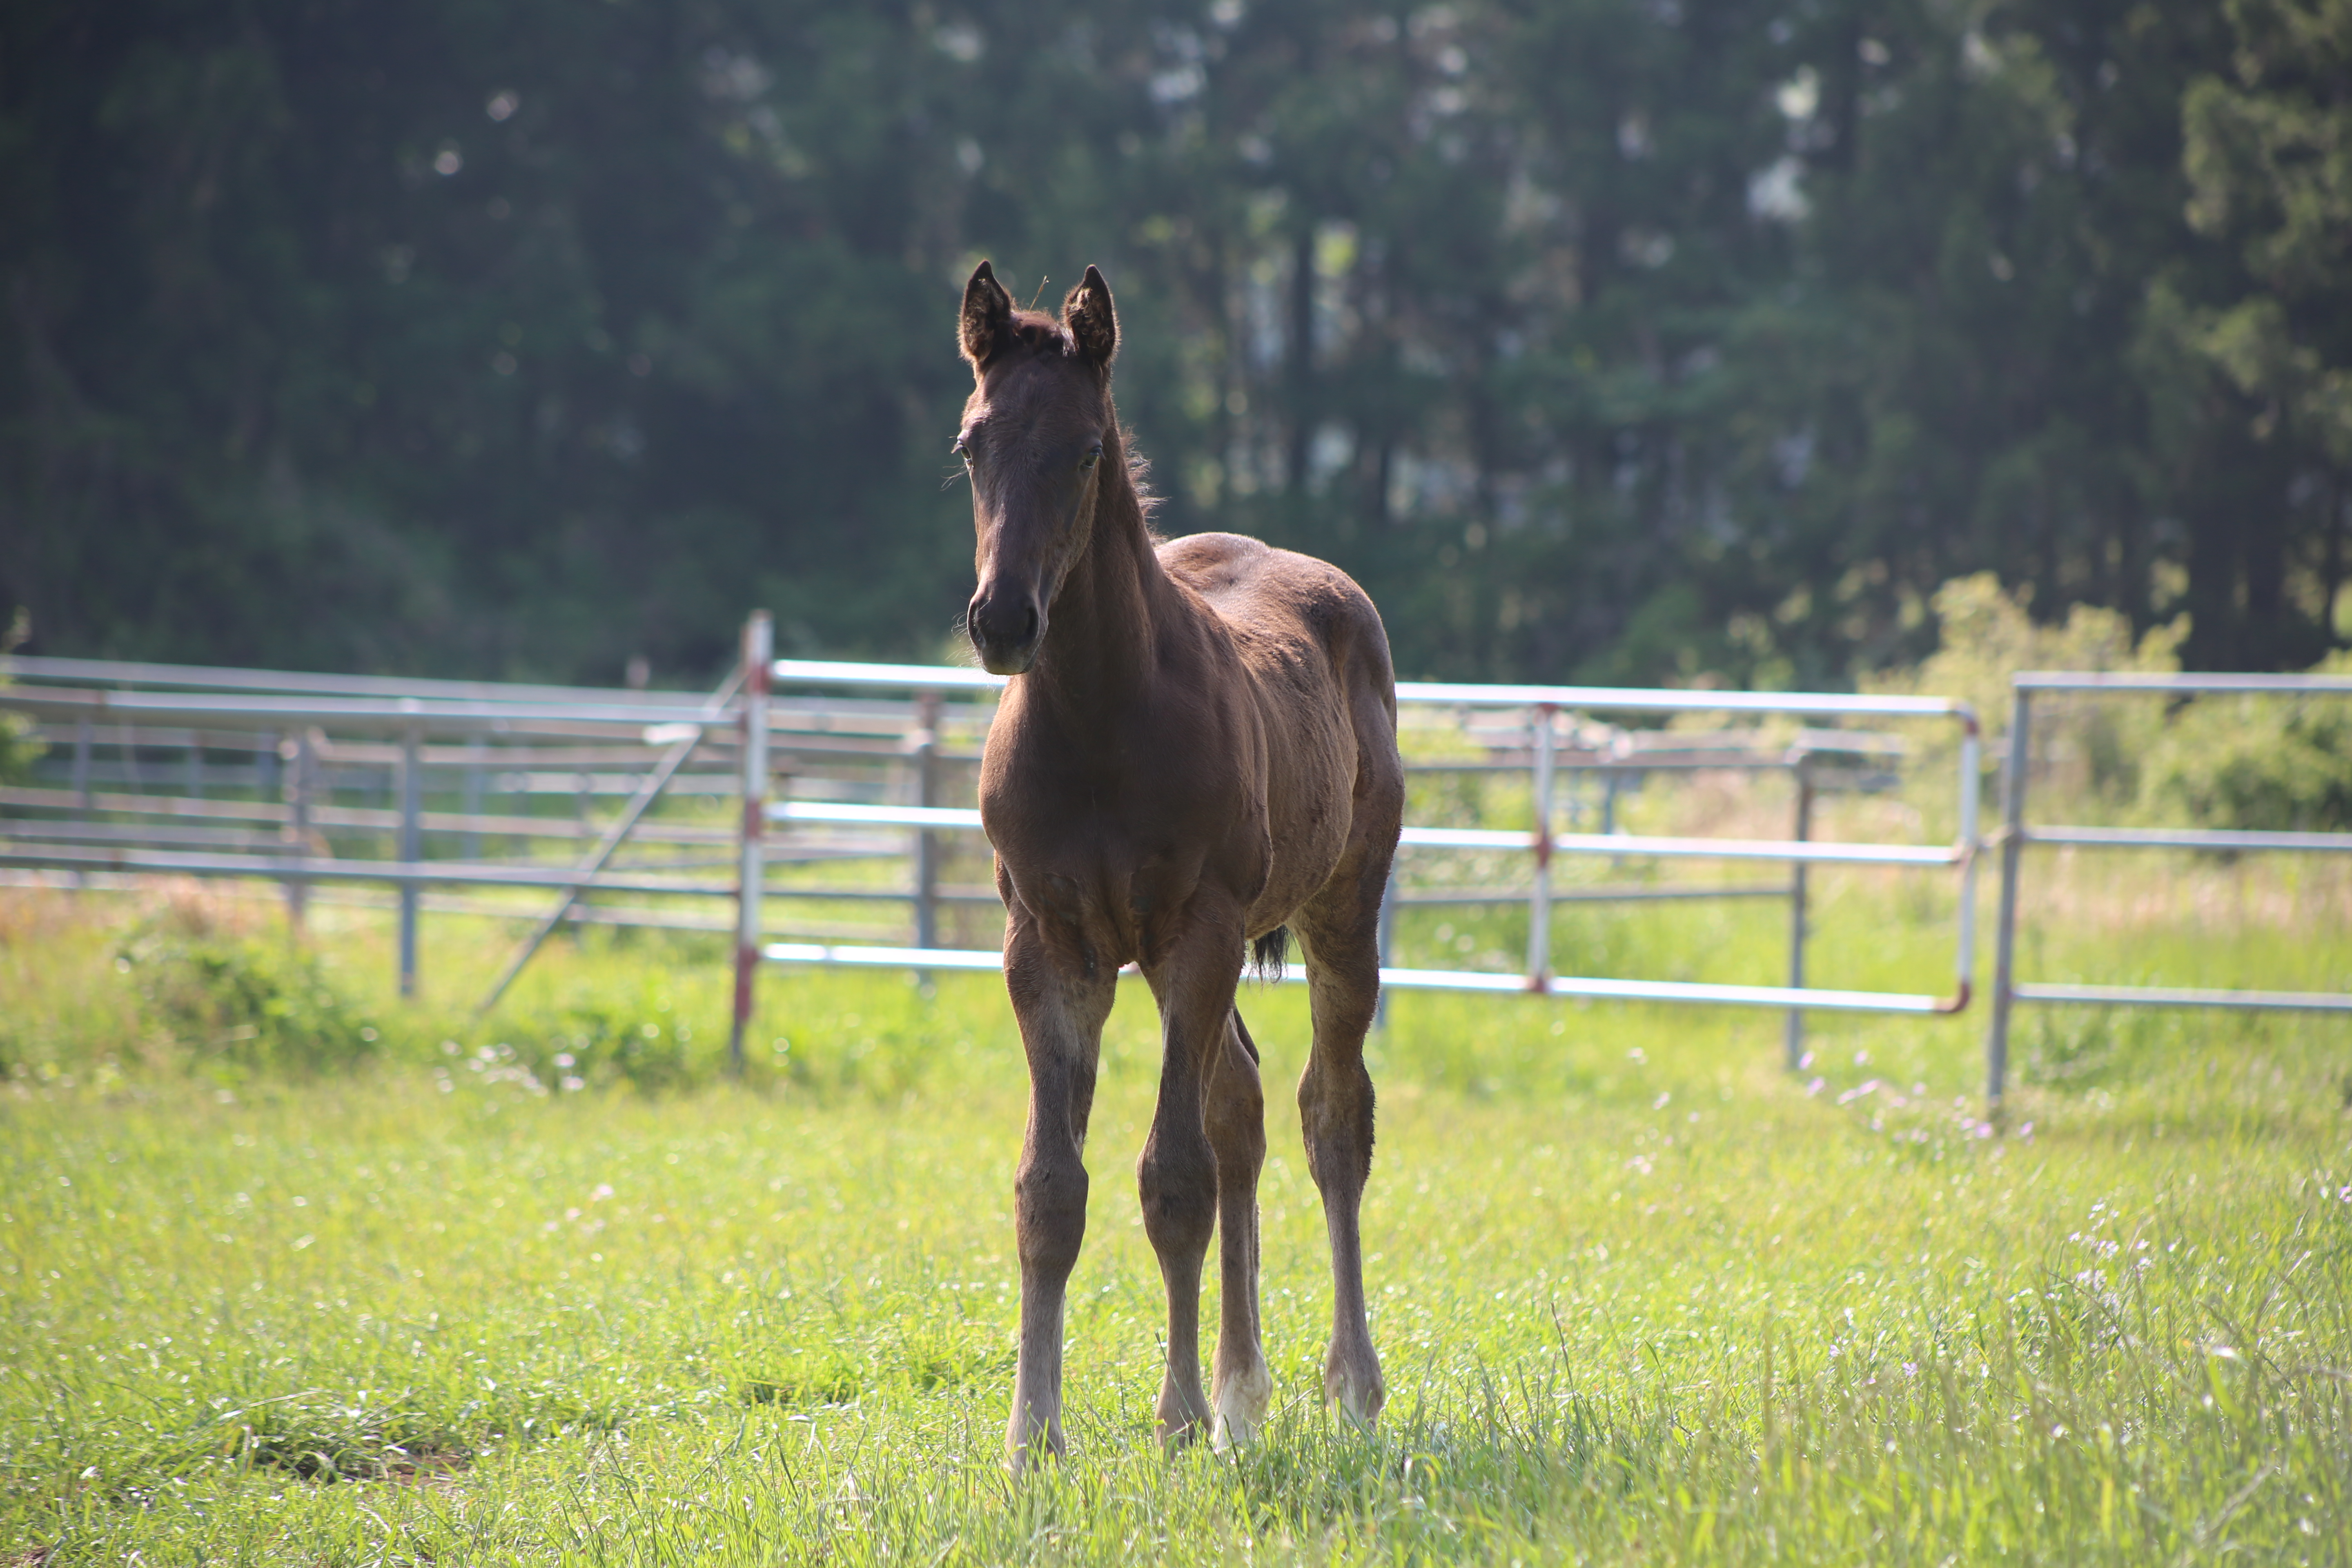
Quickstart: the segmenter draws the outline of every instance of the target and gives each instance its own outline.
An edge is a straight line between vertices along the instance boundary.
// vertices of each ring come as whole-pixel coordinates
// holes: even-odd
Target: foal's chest
[[[1092,961],[1146,962],[1163,947],[1205,880],[1246,903],[1265,876],[1265,822],[1263,792],[1179,740],[1150,745],[1133,737],[1107,734],[1083,753],[1072,754],[1001,718],[990,738],[980,794],[983,822],[1015,898],[1055,943]]]

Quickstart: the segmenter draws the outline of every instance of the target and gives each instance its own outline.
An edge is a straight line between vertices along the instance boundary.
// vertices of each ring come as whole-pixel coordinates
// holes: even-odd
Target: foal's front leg
[[[1058,1456],[1066,1447],[1061,1421],[1063,1319],[1066,1283],[1083,1242],[1088,1180],[1082,1156],[1094,1090],[1100,1034],[1115,995],[1116,972],[1069,974],[1057,968],[1031,921],[1016,915],[1008,930],[1005,952],[1007,985],[1022,1033],[1031,1087],[1028,1119],[1015,1184],[1015,1226],[1021,1279],[1020,1325],[1014,1392],[1007,1432],[1008,1464],[1017,1474],[1040,1447]]]
[[[1169,1445],[1189,1440],[1209,1423],[1212,1412],[1200,1383],[1199,1301],[1203,1261],[1218,1216],[1221,1152],[1212,1142],[1208,1107],[1213,1078],[1226,1070],[1218,1058],[1227,1047],[1243,949],[1239,927],[1196,919],[1171,953],[1147,973],[1160,1002],[1163,1030],[1163,1059],[1155,1115],[1138,1169],[1144,1227],[1160,1260],[1168,1302],[1167,1361],[1157,1408],[1160,1436]],[[1262,1122],[1257,1152],[1262,1159]]]

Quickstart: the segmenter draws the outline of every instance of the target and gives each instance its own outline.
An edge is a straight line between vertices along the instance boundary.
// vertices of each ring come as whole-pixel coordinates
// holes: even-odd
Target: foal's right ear
[[[1013,310],[1013,300],[993,276],[990,261],[982,260],[966,285],[959,324],[961,355],[977,368],[985,364],[1001,347],[1011,325]]]

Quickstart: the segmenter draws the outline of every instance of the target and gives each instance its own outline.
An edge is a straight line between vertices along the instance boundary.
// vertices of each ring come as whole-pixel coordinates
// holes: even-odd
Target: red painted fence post
[[[756,610],[746,623],[742,637],[743,679],[741,683],[740,859],[733,1009],[729,1048],[730,1071],[740,1077],[743,1070],[746,1031],[753,1013],[756,974],[761,960],[761,899],[764,877],[764,843],[769,772],[768,706],[772,658],[772,626],[768,612]]]

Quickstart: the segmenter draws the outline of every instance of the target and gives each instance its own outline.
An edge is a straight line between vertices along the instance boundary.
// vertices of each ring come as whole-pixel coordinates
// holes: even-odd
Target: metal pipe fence
[[[1986,1099],[1996,1109],[2006,1094],[2011,1014],[2016,1003],[2185,1007],[2352,1014],[2352,994],[2021,982],[2015,977],[2015,953],[2023,850],[2036,845],[2102,849],[2167,848],[2227,853],[2352,853],[2352,833],[2120,827],[2032,824],[2027,819],[2036,694],[2139,695],[2180,698],[2236,694],[2352,697],[2352,677],[2295,675],[2021,672],[2012,679],[2012,710],[2004,769],[2000,860],[1994,970],[1986,1039]]]
[[[761,963],[880,964],[927,972],[996,967],[998,952],[943,941],[949,911],[995,907],[994,889],[950,880],[958,846],[980,832],[977,810],[943,804],[966,787],[1001,680],[973,669],[772,659],[753,620],[736,677],[751,697],[335,676],[58,659],[9,659],[0,704],[39,720],[56,749],[52,782],[0,790],[0,865],[100,878],[146,873],[274,880],[299,922],[314,889],[373,883],[392,889],[402,992],[418,986],[417,913],[457,905],[431,889],[488,896],[554,893],[543,910],[474,902],[467,909],[534,921],[500,988],[564,921],[724,929],[668,907],[612,908],[610,900],[735,900],[738,1050]],[[1408,722],[1451,731],[1454,750],[1410,762],[1413,774],[1527,779],[1529,828],[1408,825],[1405,854],[1474,879],[1392,886],[1383,921],[1383,980],[1391,986],[1787,1008],[1792,1063],[1803,1010],[1939,1014],[1966,1005],[1973,887],[1976,725],[1965,705],[1940,699],[1406,683],[1398,691]],[[1807,869],[1818,864],[1957,871],[1961,880],[1955,990],[1947,996],[1827,989],[1806,984]],[[1788,984],[1747,985],[1554,973],[1552,911],[1557,905],[1760,898],[1790,901]],[[1813,836],[1813,797],[1830,777],[1889,782],[1899,742],[1865,731],[1801,728],[1761,747],[1755,733],[1621,729],[1580,716],[1678,712],[1825,721],[1936,719],[1959,725],[1958,835],[1952,845],[1822,842]],[[1644,777],[1712,770],[1782,773],[1794,782],[1797,810],[1786,838],[1696,837],[1620,831],[1619,804]],[[1524,906],[1527,946],[1518,973],[1401,966],[1393,963],[1396,908]],[[1721,883],[1562,880],[1560,857],[1644,864],[1696,860],[1787,867],[1786,881]],[[894,909],[911,940],[779,941],[763,906]],[[906,875],[816,882],[793,868],[904,860]],[[658,816],[656,800],[731,800],[736,820]],[[565,816],[514,808],[551,795],[581,803]],[[629,802],[615,821],[587,805],[617,795]],[[1497,886],[1495,866],[1514,861],[1523,875]]]
[[[412,996],[419,981],[418,919],[430,886],[514,896],[553,890],[562,896],[539,935],[592,895],[696,900],[735,896],[732,877],[678,875],[698,868],[679,850],[698,845],[725,858],[700,862],[712,873],[732,870],[734,835],[725,822],[638,824],[651,798],[676,785],[731,795],[737,772],[722,742],[704,743],[726,708],[689,694],[359,678],[80,660],[0,660],[0,706],[33,716],[68,761],[65,788],[0,788],[0,866],[71,872],[79,884],[121,874],[263,878],[278,883],[298,927],[318,886],[376,883],[394,889],[398,988]],[[587,804],[619,786],[635,794],[619,833],[609,833]],[[480,806],[568,794],[579,803],[572,818]],[[596,843],[588,861],[566,867],[516,846]],[[614,851],[631,833],[659,858],[614,865]],[[426,809],[454,773],[465,811]],[[700,752],[700,777],[680,774],[681,764]],[[453,836],[465,852],[447,858]]]
[[[1787,1010],[1786,1049],[1791,1068],[1801,1057],[1801,1015],[1808,1010],[1933,1015],[1958,1013],[1968,1005],[1972,967],[1980,735],[1976,715],[1966,703],[1942,698],[1399,683],[1399,707],[1526,711],[1534,826],[1517,830],[1407,825],[1401,849],[1525,853],[1531,858],[1532,884],[1525,890],[1529,929],[1525,969],[1517,974],[1391,965],[1393,921],[1382,920],[1382,986],[1772,1007]],[[1553,831],[1559,760],[1556,721],[1564,714],[1601,712],[1942,720],[1958,725],[1958,834],[1949,845],[1826,843],[1811,838],[1814,757],[1842,738],[1819,735],[1767,762],[1731,756],[1698,765],[1783,767],[1798,779],[1797,822],[1788,840]],[[1775,986],[1555,974],[1550,966],[1551,865],[1559,855],[1780,863],[1792,868],[1786,888],[1673,890],[1685,897],[1779,895],[1791,900],[1790,984]],[[1819,988],[1804,984],[1806,868],[1816,864],[1956,870],[1960,879],[1952,992],[1946,995]],[[825,689],[911,692],[934,722],[943,700],[992,697],[1005,679],[971,668],[778,659],[764,673],[778,689]],[[773,825],[896,826],[921,836],[982,831],[979,811],[925,804],[877,805],[783,799],[751,810],[767,784],[763,767],[742,777],[747,851]],[[946,948],[920,939],[913,946],[796,942],[769,942],[758,954],[770,963],[949,971],[1000,968],[998,950]],[[740,951],[734,1038],[738,1061],[754,998]],[[742,883],[741,929],[757,931],[757,900],[778,893],[747,875]],[[764,709],[746,710],[745,766],[764,744]],[[1605,764],[1619,772],[1647,771],[1621,758]],[[918,932],[933,929],[919,915]]]
[[[0,866],[107,879],[117,874],[257,878],[278,883],[298,923],[314,889],[373,884],[392,889],[403,993],[418,984],[417,913],[433,908],[536,921],[503,985],[545,935],[566,921],[734,931],[737,1050],[763,963],[952,971],[997,968],[995,949],[946,945],[943,915],[997,904],[993,888],[950,881],[955,844],[981,831],[977,810],[947,805],[950,774],[972,765],[1001,679],[968,668],[772,659],[753,622],[736,678],[758,695],[652,692],[26,658],[0,661],[0,707],[33,715],[53,744],[52,783],[0,788]],[[1948,699],[1402,682],[1400,708],[1412,723],[1449,723],[1478,755],[1415,758],[1413,774],[1527,779],[1529,828],[1408,824],[1401,847],[1412,858],[1526,858],[1520,880],[1391,886],[1381,922],[1384,986],[1784,1008],[1787,1056],[1797,1063],[1805,1011],[1948,1015],[1967,1006],[1973,952],[1979,739],[1974,712]],[[2352,696],[2352,677],[2038,673],[2016,676],[2004,796],[1986,1095],[1997,1106],[2006,1090],[2011,1012],[2018,1003],[2352,1013],[2352,994],[2032,982],[2015,974],[2023,852],[2029,846],[2264,854],[2352,852],[2352,833],[2031,824],[2027,809],[2037,698],[2055,694]],[[1558,905],[1764,898],[1788,900],[1787,984],[1735,984],[1554,973],[1552,914]],[[1818,796],[1836,775],[1893,777],[1889,738],[1849,730],[1802,729],[1776,751],[1758,750],[1754,735],[1591,728],[1580,716],[1681,713],[1832,720],[1939,720],[1958,725],[1957,833],[1950,844],[1824,842],[1814,834]],[[1822,866],[1955,872],[1959,878],[1952,992],[1938,996],[1808,984],[1809,876]],[[1690,837],[1620,831],[1618,803],[1644,776],[1725,769],[1787,774],[1796,795],[1788,837]],[[1526,952],[1517,972],[1400,966],[1393,962],[1399,909],[1525,907]],[[1786,881],[1714,884],[1561,880],[1561,858],[1782,866]],[[897,909],[910,942],[785,931],[762,913],[767,904]],[[538,797],[628,800],[618,820],[488,808]],[[904,859],[905,878],[810,883],[791,869]],[[733,819],[659,818],[658,801],[733,801]],[[726,922],[614,899],[735,901]],[[545,910],[433,896],[435,887],[478,895],[558,894]],[[1598,831],[1583,831],[1576,780],[1599,784]]]

